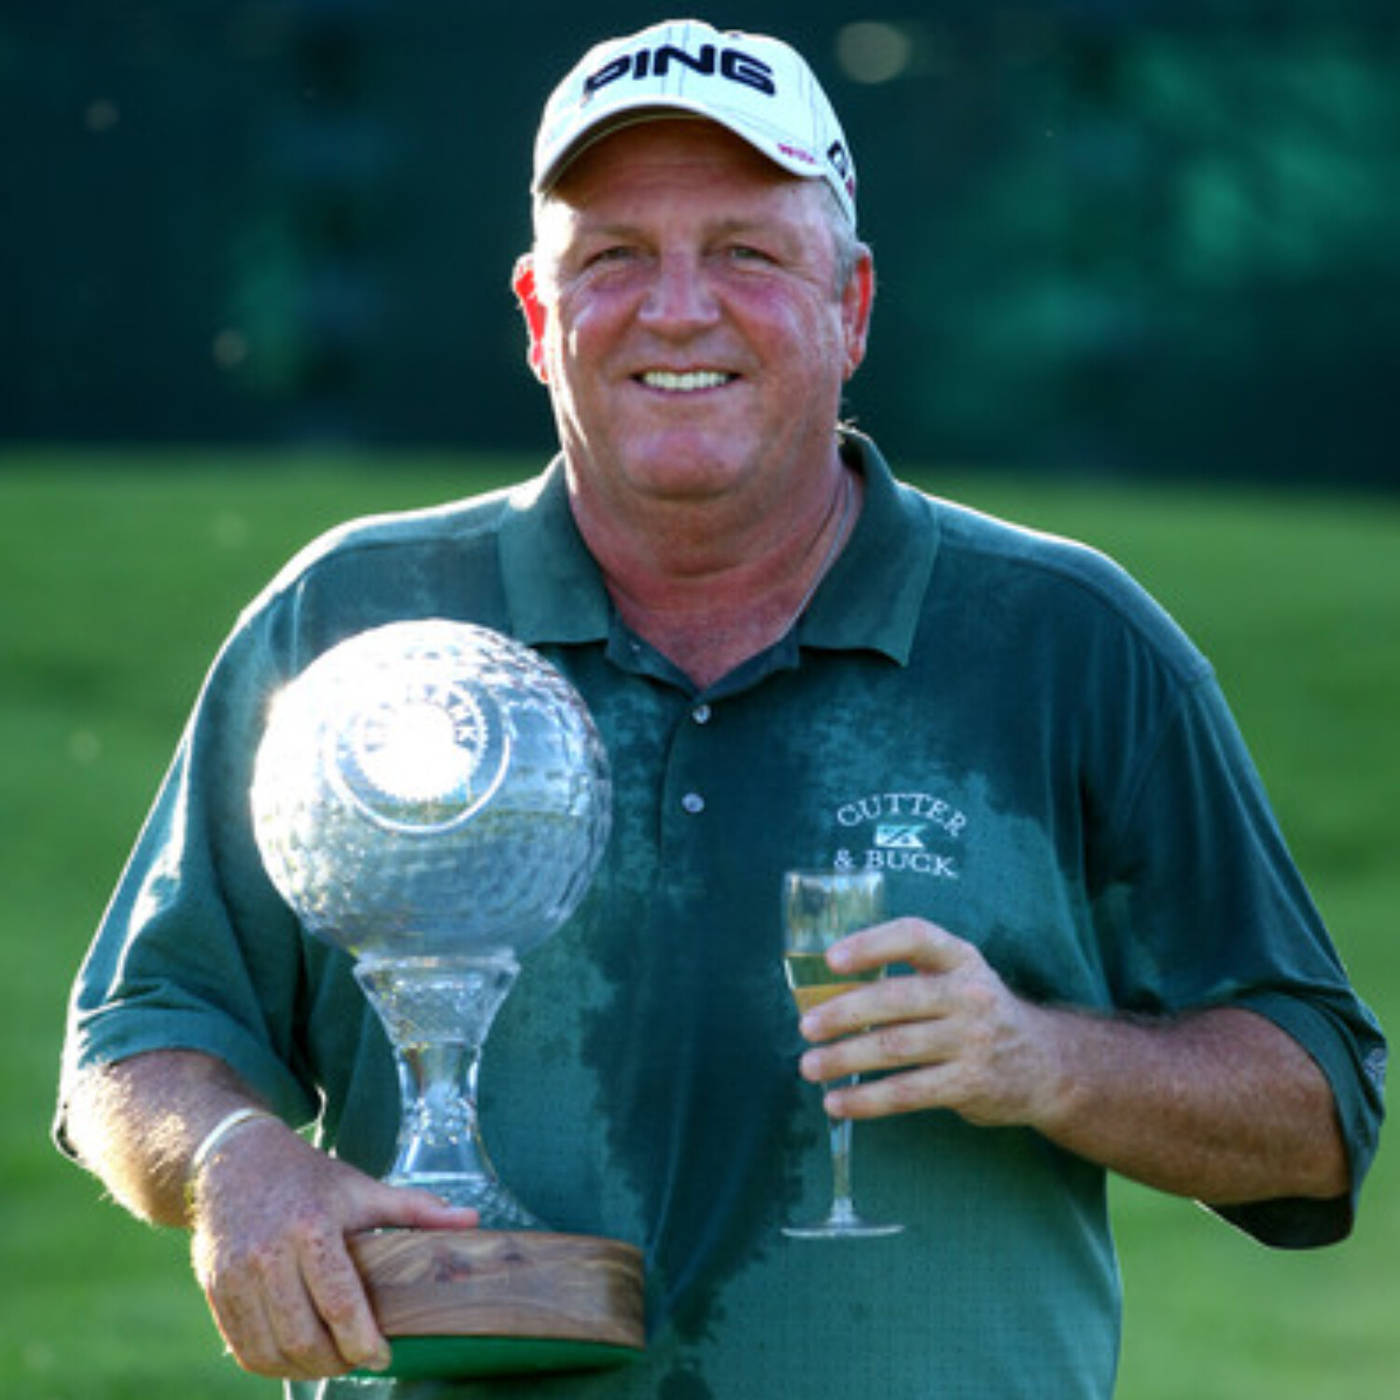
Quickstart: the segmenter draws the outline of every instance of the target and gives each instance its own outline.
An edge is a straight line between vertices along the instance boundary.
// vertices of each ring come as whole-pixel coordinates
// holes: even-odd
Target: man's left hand
[[[1015,996],[972,944],[923,919],[902,918],[852,934],[831,948],[828,961],[837,972],[863,973],[893,962],[910,965],[914,975],[886,977],[822,1004],[802,1017],[801,1032],[817,1046],[803,1054],[800,1072],[811,1082],[827,1082],[854,1074],[887,1071],[881,1078],[827,1092],[826,1107],[836,1117],[869,1118],[929,1108],[949,1108],[981,1126],[1029,1123],[1046,1110],[1059,1080],[1049,1012]]]

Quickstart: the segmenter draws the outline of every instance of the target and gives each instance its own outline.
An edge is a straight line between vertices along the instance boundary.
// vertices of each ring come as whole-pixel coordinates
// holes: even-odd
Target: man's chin
[[[621,465],[620,478],[634,493],[660,500],[701,501],[728,494],[743,482],[745,473],[741,457],[734,452],[734,439],[717,439],[713,434],[673,433],[658,436],[647,443],[634,443]]]

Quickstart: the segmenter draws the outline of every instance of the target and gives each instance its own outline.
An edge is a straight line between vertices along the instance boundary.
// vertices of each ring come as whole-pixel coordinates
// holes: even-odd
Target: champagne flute
[[[826,962],[826,950],[846,935],[884,920],[884,883],[881,871],[791,870],[783,875],[782,896],[785,931],[785,969],[799,1015],[825,1001],[881,976],[883,969],[837,975]],[[891,1235],[903,1229],[900,1223],[872,1223],[859,1216],[853,1203],[851,1169],[852,1121],[828,1117],[833,1189],[832,1201],[826,1218],[813,1224],[783,1226],[783,1233],[796,1238],[852,1238]],[[855,1083],[855,1075],[837,1082]]]

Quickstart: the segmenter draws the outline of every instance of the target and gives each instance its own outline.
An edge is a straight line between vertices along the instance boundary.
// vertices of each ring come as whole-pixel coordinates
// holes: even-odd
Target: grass
[[[0,1375],[12,1400],[151,1400],[276,1394],[228,1363],[189,1273],[183,1237],[144,1228],[101,1199],[97,1185],[56,1158],[46,1140],[66,989],[212,653],[245,601],[301,542],[346,515],[436,501],[525,474],[531,463],[438,457],[327,458],[198,453],[114,454],[10,451],[0,464],[0,764],[0,951],[10,972],[0,993],[0,1183],[0,1232],[8,1265],[0,1289]],[[1217,663],[1298,857],[1360,988],[1389,1025],[1400,1007],[1400,946],[1390,933],[1400,894],[1395,795],[1400,786],[1395,714],[1400,688],[1400,502],[1388,499],[939,475],[935,488],[991,511],[1092,541],[1122,560],[1172,609]],[[1356,1237],[1336,1249],[1293,1256],[1261,1250],[1192,1206],[1119,1183],[1113,1192],[1128,1303],[1121,1400],[1315,1400],[1387,1393],[1399,1371],[1400,1174],[1383,1151],[1368,1188]]]

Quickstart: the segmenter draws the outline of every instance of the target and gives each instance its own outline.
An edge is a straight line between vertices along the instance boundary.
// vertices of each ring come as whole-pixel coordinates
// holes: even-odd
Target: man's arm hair
[[[161,1050],[78,1071],[69,1089],[66,1134],[82,1165],[99,1177],[119,1203],[148,1223],[184,1227],[191,1224],[187,1188],[194,1155],[209,1132],[230,1113],[242,1107],[261,1109],[267,1107],[223,1061],[197,1051]]]

